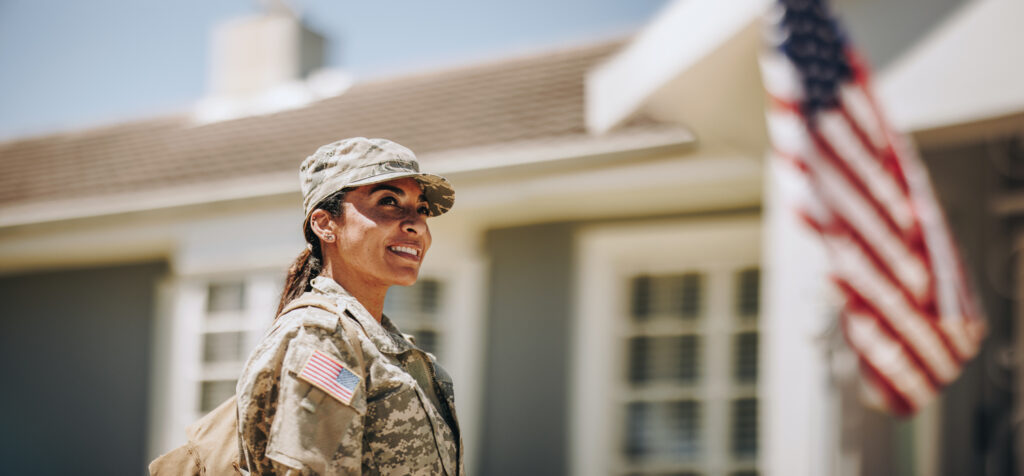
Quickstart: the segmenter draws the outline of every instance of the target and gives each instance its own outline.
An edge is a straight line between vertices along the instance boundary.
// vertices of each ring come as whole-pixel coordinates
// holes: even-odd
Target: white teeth
[[[415,256],[419,256],[419,250],[410,247],[400,246],[393,246],[389,248],[395,251],[414,255]]]

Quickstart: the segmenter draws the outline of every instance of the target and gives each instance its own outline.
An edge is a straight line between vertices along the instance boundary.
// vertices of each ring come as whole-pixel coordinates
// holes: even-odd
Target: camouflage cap
[[[416,157],[411,150],[390,140],[377,138],[353,137],[321,146],[315,153],[305,159],[299,168],[305,216],[304,227],[310,216],[320,202],[339,190],[409,177],[416,179],[421,186],[429,204],[430,216],[438,216],[448,211],[454,203],[454,190],[447,179],[437,175],[420,172]]]

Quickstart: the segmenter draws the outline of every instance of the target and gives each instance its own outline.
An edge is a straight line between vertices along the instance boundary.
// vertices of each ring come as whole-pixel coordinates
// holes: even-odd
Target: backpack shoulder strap
[[[315,307],[320,308],[337,315],[340,317],[343,313],[331,299],[311,292],[307,292],[289,302],[277,316],[280,317],[293,310],[306,307]]]
[[[342,328],[353,347],[361,364],[365,360],[363,354],[358,338],[356,329],[363,331],[365,336],[365,332],[360,324],[348,316],[342,309],[338,308],[334,301],[324,296],[307,292],[287,304],[282,310],[278,317],[280,317],[293,310],[306,307],[316,307],[330,312],[338,317]]]

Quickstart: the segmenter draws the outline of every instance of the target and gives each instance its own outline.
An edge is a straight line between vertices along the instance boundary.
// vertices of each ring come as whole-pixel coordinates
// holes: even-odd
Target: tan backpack
[[[242,458],[239,449],[236,400],[234,395],[209,413],[188,427],[185,432],[189,440],[184,444],[150,462],[149,469],[151,476],[181,476],[248,475],[247,464]],[[310,293],[306,293],[287,304],[278,317],[295,309],[306,307],[318,307],[342,317],[341,312],[330,299]],[[343,326],[351,339],[357,339],[352,333],[357,326]],[[361,354],[360,346],[355,346],[357,353]]]

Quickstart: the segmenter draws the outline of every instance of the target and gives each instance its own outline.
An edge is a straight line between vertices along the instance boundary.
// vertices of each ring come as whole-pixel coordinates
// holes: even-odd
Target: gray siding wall
[[[1021,217],[999,217],[992,212],[992,204],[1001,195],[1024,190],[1024,151],[1019,140],[993,138],[990,142],[959,145],[923,151],[937,191],[960,247],[968,273],[972,275],[988,315],[989,334],[978,356],[966,365],[960,378],[944,391],[942,405],[942,440],[940,452],[942,474],[950,476],[971,474],[1004,475],[1021,475],[1014,461],[1012,419],[1013,392],[1016,385],[1011,367],[1006,366],[1004,354],[1015,346],[1014,306],[1010,298],[1020,293],[1020,282],[1014,285],[1020,254],[1014,251],[1014,242],[1021,238]]]
[[[567,472],[567,449],[568,351],[570,318],[572,257],[572,227],[562,224],[494,230],[487,235],[488,255],[491,259],[491,277],[487,327],[484,426],[480,443],[479,472],[488,476],[561,475]]]
[[[166,272],[165,264],[158,263],[4,276],[0,278],[0,372],[4,375],[0,399],[3,416],[0,426],[0,473],[43,475],[122,475],[145,474],[145,449],[152,320],[156,280]]]

